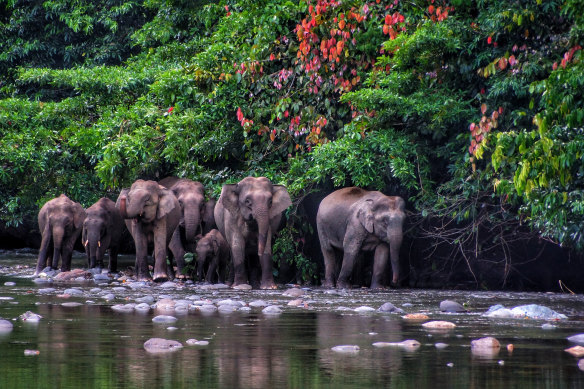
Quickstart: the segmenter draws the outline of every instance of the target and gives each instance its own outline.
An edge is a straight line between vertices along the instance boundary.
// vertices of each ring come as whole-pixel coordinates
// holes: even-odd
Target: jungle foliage
[[[407,199],[412,221],[428,236],[454,245],[462,257],[478,256],[496,246],[507,252],[520,230],[581,251],[584,245],[584,69],[581,46],[584,37],[583,0],[416,0],[412,1],[292,0],[224,0],[220,1],[154,0],[9,0],[0,4],[0,218],[7,224],[18,224],[28,215],[34,215],[45,201],[63,192],[87,206],[103,195],[113,194],[137,178],[160,178],[172,174],[200,180],[217,196],[222,184],[250,175],[264,175],[287,186],[297,201],[313,190],[353,185],[399,194]],[[299,231],[307,230],[301,217],[292,217],[280,246],[296,252],[293,256],[306,261],[299,244]]]

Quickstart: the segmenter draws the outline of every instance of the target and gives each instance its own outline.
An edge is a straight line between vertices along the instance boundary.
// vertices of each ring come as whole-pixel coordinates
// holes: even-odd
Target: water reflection
[[[273,388],[278,387],[301,388],[353,388],[376,387],[403,388],[584,388],[584,373],[577,368],[578,360],[562,350],[569,346],[565,337],[584,331],[579,313],[584,309],[582,296],[404,290],[375,293],[357,290],[345,296],[328,294],[319,289],[310,293],[308,309],[286,307],[288,300],[278,292],[203,291],[186,288],[169,292],[148,290],[154,295],[171,294],[174,299],[181,299],[194,292],[214,301],[226,298],[240,299],[249,302],[260,298],[285,307],[281,315],[264,315],[258,307],[248,312],[218,313],[188,312],[178,316],[174,324],[154,324],[151,319],[160,312],[124,313],[113,311],[110,305],[131,302],[147,292],[118,293],[115,301],[108,302],[89,293],[95,284],[77,285],[86,295],[67,299],[57,297],[67,286],[55,285],[57,292],[39,296],[37,292],[41,287],[8,271],[0,274],[0,297],[14,297],[0,300],[0,317],[10,319],[14,326],[12,331],[0,336],[0,388],[81,388],[85,387],[106,388]],[[495,303],[511,306],[519,302],[541,303],[561,312],[576,312],[569,321],[555,323],[558,327],[551,331],[542,330],[540,321],[486,319],[479,314]],[[456,328],[446,332],[430,332],[421,327],[421,322],[403,320],[399,315],[374,313],[364,314],[339,310],[340,306],[354,307],[364,305],[376,308],[388,300],[398,306],[408,303],[407,312],[425,312],[434,320],[448,320],[457,324]],[[155,355],[146,353],[143,343],[154,336],[179,341],[186,347],[171,354]],[[494,336],[502,343],[499,353],[488,358],[472,355],[470,341],[485,336]],[[470,314],[442,315],[437,307],[446,298],[469,303]],[[375,348],[373,342],[398,342],[414,338],[422,344],[416,351],[410,351],[395,347]],[[14,319],[28,310],[44,316],[38,324],[25,323]],[[359,346],[360,352],[351,355],[335,353],[331,348],[342,344]],[[209,346],[186,346],[187,339],[209,340]],[[25,349],[40,350],[38,356],[24,356]],[[84,303],[77,307],[65,307],[62,303],[72,301]],[[505,347],[510,343],[516,346],[511,353]],[[16,286],[4,286],[5,281],[14,281]],[[435,343],[446,343],[446,348],[436,348]]]

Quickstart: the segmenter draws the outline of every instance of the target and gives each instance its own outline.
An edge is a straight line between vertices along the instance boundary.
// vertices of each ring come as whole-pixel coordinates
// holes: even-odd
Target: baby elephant
[[[358,256],[364,251],[374,251],[373,271],[371,283],[371,288],[383,287],[383,283],[388,256],[390,256],[393,273],[392,284],[397,285],[399,278],[399,253],[403,235],[402,229],[405,216],[405,201],[399,196],[387,196],[377,191],[369,191],[356,187],[350,187],[338,190],[330,194],[322,200],[317,213],[317,228],[325,265],[325,287],[334,287],[335,280],[338,288],[349,288],[351,284],[349,280]],[[339,273],[335,256],[335,251],[343,251],[342,265]]]
[[[220,283],[224,283],[227,264],[230,254],[229,245],[221,233],[217,229],[213,229],[200,239],[196,245],[197,263],[197,272],[199,280],[205,279],[207,283],[212,283],[217,279],[216,274]]]
[[[85,247],[89,268],[96,268],[100,269],[104,266],[103,259],[105,251],[109,249],[109,264],[108,268],[110,272],[117,272],[117,258],[120,240],[124,226],[124,221],[115,205],[113,201],[107,198],[102,198],[86,210],[87,216],[83,224],[82,238],[82,242]]]

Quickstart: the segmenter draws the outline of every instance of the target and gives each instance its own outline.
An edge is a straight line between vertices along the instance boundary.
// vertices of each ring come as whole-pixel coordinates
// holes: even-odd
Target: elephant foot
[[[371,283],[370,289],[373,290],[385,290],[386,288],[386,287],[380,284],[376,283],[372,284]]]
[[[323,283],[323,287],[329,289],[334,289],[335,287],[334,283],[330,281],[326,281]]]
[[[352,285],[349,282],[345,281],[338,281],[337,284],[337,288],[342,289],[351,289]]]
[[[260,286],[260,289],[265,290],[273,290],[278,289],[277,285],[272,281],[273,282],[262,282]]]
[[[155,273],[153,279],[154,282],[165,282],[169,280],[169,278],[167,274],[165,273]]]

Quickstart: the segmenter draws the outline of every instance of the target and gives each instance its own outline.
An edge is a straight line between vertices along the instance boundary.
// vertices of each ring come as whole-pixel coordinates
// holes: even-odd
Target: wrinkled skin
[[[228,184],[223,186],[221,195],[215,207],[215,220],[219,230],[225,237],[230,247],[234,273],[234,286],[248,283],[248,277],[246,267],[246,260],[251,269],[251,263],[258,259],[261,267],[261,275],[260,288],[265,289],[276,289],[272,272],[272,237],[279,225],[283,211],[291,205],[291,199],[285,187],[280,185],[273,185],[270,180],[264,177],[248,177],[235,184]]]
[[[350,288],[351,284],[349,279],[352,273],[357,257],[364,251],[374,251],[374,261],[371,288],[382,288],[388,257],[390,257],[393,273],[392,284],[397,285],[399,280],[399,253],[403,236],[403,223],[405,219],[405,202],[401,197],[393,196],[388,196],[376,191],[368,191],[355,187],[350,187],[335,191],[322,200],[317,215],[317,228],[325,265],[325,287],[334,287],[336,282],[336,286],[340,288]],[[343,254],[342,267],[338,273],[335,250],[342,250]]]
[[[196,249],[197,261],[197,272],[199,280],[204,280],[209,283],[213,283],[217,278],[219,282],[224,283],[226,270],[229,257],[229,245],[221,233],[218,229],[213,229],[203,236],[197,243]]]
[[[159,182],[159,184],[171,190],[176,197],[180,205],[181,215],[179,225],[176,231],[177,237],[173,237],[170,244],[170,248],[176,260],[179,277],[184,277],[182,273],[185,265],[184,256],[186,252],[194,252],[196,243],[195,238],[198,234],[201,234],[203,229],[202,225],[205,208],[205,190],[203,185],[199,182],[187,179],[174,177],[167,177]]]
[[[136,277],[140,280],[151,280],[147,262],[148,248],[149,241],[153,243],[154,247],[153,257],[155,262],[154,271],[154,281],[164,281],[174,277],[173,267],[167,267],[167,248],[172,239],[178,239],[178,234],[174,234],[181,218],[180,206],[174,194],[154,181],[137,180],[130,189],[123,189],[116,204],[134,240],[136,249],[136,260],[135,267]]]
[[[58,268],[59,260],[61,260],[61,271],[67,271],[71,270],[71,259],[75,243],[80,235],[82,230],[83,222],[86,216],[85,210],[80,204],[69,199],[66,195],[63,194],[59,197],[51,200],[44,204],[39,213],[38,218],[39,227],[42,238],[35,274],[38,275],[46,265],[56,270]]]
[[[124,226],[124,221],[115,205],[113,201],[107,198],[102,198],[86,210],[87,216],[83,224],[82,238],[82,242],[85,248],[88,261],[89,268],[96,268],[101,269],[104,265],[103,260],[105,252],[109,249],[109,261],[108,270],[111,272],[117,272],[117,258],[120,240]]]
[[[202,219],[202,225],[203,229],[202,234],[205,235],[213,229],[216,229],[217,227],[214,216],[214,209],[216,205],[216,200],[213,198],[209,198],[205,203],[203,210]]]

